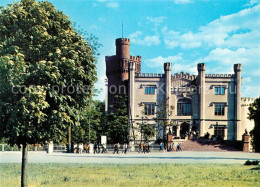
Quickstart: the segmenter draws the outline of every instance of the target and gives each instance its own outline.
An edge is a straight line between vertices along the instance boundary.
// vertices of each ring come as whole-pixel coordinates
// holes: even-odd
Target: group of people
[[[118,155],[119,153],[120,145],[121,144],[117,143],[115,144],[114,145],[114,149],[113,154],[117,153]],[[126,143],[122,145],[124,146],[122,147],[123,149],[122,148],[122,153],[123,153],[127,154],[128,146]]]
[[[138,149],[138,153],[145,153],[143,154],[151,152],[150,150],[150,146],[149,143],[144,143],[140,142]]]
[[[162,142],[161,141],[159,151],[161,152],[165,152],[166,150],[169,152],[174,151],[174,150],[177,151],[182,151],[181,147],[181,143],[177,143],[176,146],[176,147],[175,149],[175,144],[173,143],[170,144],[168,148],[167,150],[167,148],[167,144]]]
[[[104,142],[103,144],[97,143],[99,144],[95,143],[94,144],[93,149],[94,147],[94,153],[93,151],[94,154],[99,153],[107,153],[107,150],[106,145]]]

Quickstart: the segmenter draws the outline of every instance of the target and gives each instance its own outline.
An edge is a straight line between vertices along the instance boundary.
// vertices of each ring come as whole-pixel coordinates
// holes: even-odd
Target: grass
[[[235,164],[124,164],[115,165],[117,164],[35,164],[28,164],[28,180],[29,186],[93,186],[97,187],[102,186],[164,186],[216,186],[236,186],[259,186],[260,182],[260,166],[247,166]],[[0,164],[0,186],[7,187],[20,185],[20,164]]]

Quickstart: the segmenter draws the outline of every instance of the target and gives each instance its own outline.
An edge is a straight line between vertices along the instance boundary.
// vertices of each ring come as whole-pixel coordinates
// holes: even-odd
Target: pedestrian
[[[139,146],[138,152],[139,154],[142,150],[142,143],[140,141]]]
[[[163,152],[163,143],[161,141],[160,146],[160,150],[159,151]]]
[[[88,153],[87,152],[87,144],[84,144],[84,152]]]
[[[104,153],[104,144],[105,143],[101,144],[101,151],[102,149],[101,153]]]
[[[150,150],[150,146],[148,142],[147,148],[147,152],[150,153],[151,151]]]
[[[143,144],[143,151],[144,155],[146,151],[146,146],[147,145]]]
[[[100,153],[100,143],[98,143],[98,153]]]
[[[125,152],[123,153],[127,154],[128,145],[126,143],[125,145]]]
[[[107,153],[107,150],[106,143],[104,143],[104,152]]]
[[[123,152],[124,154],[125,148],[125,144],[123,144],[122,154]]]
[[[83,143],[80,143],[79,146],[79,154],[82,154],[83,148]]]
[[[181,143],[179,143],[179,151],[182,151],[181,147]]]
[[[90,144],[88,144],[87,151],[87,153],[90,153]]]
[[[97,153],[97,143],[94,143],[94,154]]]

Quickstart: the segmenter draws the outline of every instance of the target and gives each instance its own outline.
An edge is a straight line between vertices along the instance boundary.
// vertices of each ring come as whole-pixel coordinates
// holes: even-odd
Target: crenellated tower
[[[115,42],[116,48],[116,55],[110,56],[106,56],[105,61],[106,59],[106,75],[108,79],[108,108],[109,112],[112,104],[113,105],[114,100],[114,96],[118,94],[127,94],[128,92],[128,82],[129,72],[128,67],[130,62],[135,64],[135,74],[140,74],[141,72],[141,56],[130,56],[130,39],[126,38],[117,38]]]

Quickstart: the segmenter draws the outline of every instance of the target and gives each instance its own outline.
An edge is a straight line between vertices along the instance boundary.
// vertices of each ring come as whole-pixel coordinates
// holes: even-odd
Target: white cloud
[[[240,48],[236,50],[231,50],[227,48],[221,49],[223,48],[217,48],[213,50],[202,60],[205,62],[216,62],[220,64],[228,65],[232,65],[236,63],[247,64],[259,64],[258,59],[260,59],[260,48],[251,48],[253,49]]]
[[[245,9],[240,11],[240,12],[225,16],[221,16],[220,18],[215,20],[211,22],[205,26],[201,26],[197,32],[191,32],[181,33],[173,30],[169,30],[166,26],[161,30],[164,36],[164,40],[165,44],[168,48],[181,47],[184,49],[191,48],[196,48],[205,45],[212,47],[255,47],[259,46],[260,34],[259,36],[260,29],[259,24],[260,26],[260,4],[251,8]]]
[[[260,2],[260,0],[250,0],[250,5],[252,5],[259,4]]]
[[[260,76],[260,68],[256,68],[258,69],[254,69],[251,74],[251,75],[256,76]]]
[[[242,85],[242,96],[251,97],[259,97],[260,95],[260,87],[258,86]]]
[[[247,84],[251,82],[251,78],[249,77],[243,77],[242,80],[242,84]]]
[[[129,37],[132,43],[136,43],[134,44],[149,46],[158,45],[160,44],[160,40],[159,36],[155,35],[153,36],[147,35],[142,38],[141,39],[142,33],[141,31],[137,31],[129,35]]]
[[[192,3],[192,1],[190,0],[174,0],[174,3],[177,4],[185,4]]]
[[[171,63],[179,62],[183,61],[182,54],[179,54],[175,56],[171,56],[165,57],[159,56],[155,58],[149,59],[148,59],[144,62],[146,63],[148,67],[163,67],[163,64],[166,62],[173,62]]]
[[[98,3],[104,3],[106,7],[111,8],[118,8],[120,6],[119,3],[113,0],[97,0]]]
[[[147,20],[155,25],[155,27],[157,27],[164,22],[165,19],[167,19],[167,17],[162,16],[160,17],[146,17]]]
[[[108,2],[106,5],[107,7],[112,8],[118,8],[119,7],[119,3],[115,2],[111,1],[113,2]]]

